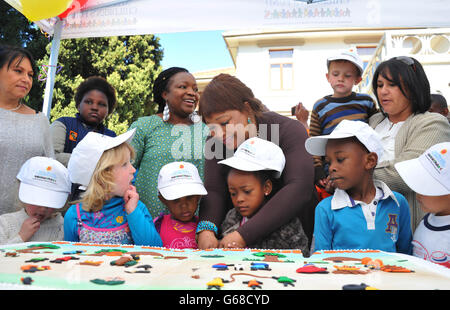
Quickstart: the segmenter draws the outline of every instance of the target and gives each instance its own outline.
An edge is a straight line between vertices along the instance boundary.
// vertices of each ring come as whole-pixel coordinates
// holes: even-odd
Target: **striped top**
[[[326,96],[315,103],[311,114],[310,125],[310,136],[326,135],[330,134],[340,121],[346,119],[363,121],[367,123],[369,117],[377,112],[375,104],[373,100],[369,95],[353,93],[347,97],[339,98],[335,98],[331,96]]]
[[[348,97],[337,98],[330,96],[326,96],[316,102],[314,105],[311,113],[309,135],[312,136],[326,135],[330,134],[337,125],[344,119],[351,120],[368,122],[369,117],[376,113],[377,109],[372,97],[366,94],[360,94],[353,92]],[[314,167],[322,167],[322,161],[320,157],[314,155]]]

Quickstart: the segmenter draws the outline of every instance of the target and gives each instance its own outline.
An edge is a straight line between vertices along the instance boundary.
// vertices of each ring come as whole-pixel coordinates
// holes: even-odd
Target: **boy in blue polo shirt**
[[[311,155],[326,156],[326,161],[329,165],[330,180],[336,189],[333,196],[324,199],[317,205],[315,213],[314,240],[314,250],[359,249],[373,249],[411,254],[411,245],[412,235],[408,202],[401,194],[391,191],[385,183],[373,179],[373,171],[384,149],[376,132],[365,123],[360,121],[343,120],[329,135],[308,138],[305,144],[306,149]]]

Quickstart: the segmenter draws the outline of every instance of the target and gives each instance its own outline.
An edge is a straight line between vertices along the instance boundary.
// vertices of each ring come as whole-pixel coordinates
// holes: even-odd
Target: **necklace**
[[[11,109],[6,109],[9,111],[15,111],[19,109],[22,105],[22,104],[20,101],[17,106],[15,108]]]

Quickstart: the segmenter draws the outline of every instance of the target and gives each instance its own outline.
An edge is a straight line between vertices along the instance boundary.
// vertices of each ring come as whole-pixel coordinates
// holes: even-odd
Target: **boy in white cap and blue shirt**
[[[412,236],[409,207],[407,201],[401,194],[391,191],[385,183],[373,179],[373,172],[379,158],[384,151],[378,134],[364,122],[344,120],[328,135],[308,138],[305,143],[306,150],[312,155],[325,156],[326,161],[329,165],[330,180],[335,188],[334,195],[323,200],[317,205],[315,213],[314,240],[314,250],[361,249],[375,249],[390,252],[411,253],[411,242]]]
[[[227,235],[232,233],[237,230],[248,221],[251,221],[252,217],[256,215],[260,209],[272,196],[276,194],[278,181],[284,169],[285,163],[285,157],[281,148],[274,143],[257,137],[253,137],[243,142],[234,153],[233,157],[218,162],[230,167],[227,178],[228,188],[234,208],[228,212],[221,226],[223,241]],[[300,249],[305,256],[309,256],[308,239],[304,232],[299,218],[296,217],[289,222],[275,231],[267,233],[265,237],[253,244],[247,246],[251,248],[278,249]],[[232,243],[231,245],[223,245],[229,247],[233,247]]]
[[[368,122],[369,117],[376,113],[377,109],[373,99],[368,94],[364,94],[353,92],[353,87],[360,83],[362,74],[364,70],[363,66],[363,62],[357,53],[352,50],[344,50],[337,54],[329,57],[326,62],[327,68],[326,78],[333,90],[333,94],[325,96],[315,103],[311,112],[309,131],[310,136],[329,135],[341,120],[345,119]],[[327,176],[326,165],[324,165],[320,156],[314,156],[315,176],[315,184],[325,189],[328,181]]]
[[[207,193],[196,166],[188,162],[173,162],[163,166],[160,171],[158,177],[158,196],[162,203],[167,207],[169,214],[160,214],[154,221],[156,229],[161,237],[164,247],[181,249],[188,248],[198,249],[195,237],[198,222],[198,218],[196,215],[199,202],[202,196],[206,195]]]
[[[395,167],[406,184],[414,191],[423,211],[427,213],[419,224],[414,233],[412,244],[413,244],[413,255],[443,266],[450,268],[450,142],[444,142],[432,146],[417,158],[397,163]]]
[[[19,243],[31,241],[54,241],[63,240],[63,217],[57,210],[64,207],[71,189],[71,184],[66,167],[54,159],[45,157],[33,157],[26,161],[22,166],[16,178],[20,181],[19,193],[18,196],[24,208],[16,212],[5,214],[0,217],[0,244],[6,244]]]

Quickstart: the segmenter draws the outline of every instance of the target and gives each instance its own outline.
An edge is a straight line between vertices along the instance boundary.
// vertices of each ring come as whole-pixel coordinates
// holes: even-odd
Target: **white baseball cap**
[[[246,140],[239,146],[232,157],[218,162],[220,164],[224,164],[241,171],[253,171],[270,170],[275,171],[274,177],[279,178],[283,171],[286,161],[282,149],[274,143],[257,137],[253,137]]]
[[[93,132],[89,132],[77,145],[73,150],[68,163],[69,176],[72,183],[80,184],[85,187],[89,185],[92,175],[99,160],[104,152],[117,146],[125,142],[131,142],[136,130],[134,127],[133,129],[116,137],[112,137]]]
[[[329,135],[309,137],[305,142],[305,148],[311,155],[322,156],[326,155],[326,145],[329,139],[340,139],[352,137],[356,137],[368,150],[370,152],[375,152],[380,159],[383,152],[383,146],[380,138],[377,132],[366,123],[361,121],[342,120]]]
[[[188,162],[173,162],[163,166],[160,171],[158,177],[158,190],[163,197],[168,200],[173,200],[192,195],[206,195],[207,192],[200,177],[196,166]]]
[[[417,158],[400,162],[395,164],[395,167],[402,178],[409,187],[415,192],[423,195],[432,196],[441,196],[450,194],[450,142],[443,142],[435,145],[426,150],[424,153]]]
[[[332,56],[327,59],[327,67],[329,67],[330,63],[330,62],[338,60],[345,60],[350,62],[354,64],[358,69],[360,73],[361,76],[363,74],[364,68],[362,59],[360,58],[358,54],[350,50],[346,50],[348,51],[343,51],[340,53],[336,55]]]
[[[29,158],[22,166],[17,176],[20,181],[19,194],[19,199],[24,203],[58,209],[64,206],[71,191],[71,185],[67,168],[62,164],[54,159],[46,157],[38,157]]]

